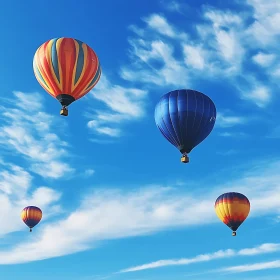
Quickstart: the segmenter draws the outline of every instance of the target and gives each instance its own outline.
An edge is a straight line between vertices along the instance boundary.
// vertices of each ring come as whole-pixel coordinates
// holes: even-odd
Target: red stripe
[[[243,215],[240,215],[236,216],[225,216],[223,217],[223,221],[224,223],[233,222],[244,222],[246,220],[247,216]]]
[[[65,77],[66,77],[65,84],[65,90],[63,93],[67,94],[71,94],[71,89],[73,70],[74,72],[75,61],[76,57],[75,56],[75,44],[73,39],[69,38],[65,38],[65,43],[63,51],[64,51],[66,61],[65,72],[66,70]]]
[[[61,75],[63,80],[62,85],[62,93],[65,93],[66,91],[66,82],[65,84],[66,78],[66,57],[64,49],[64,46],[66,42],[65,39],[63,39],[60,45],[59,51],[58,55],[59,63],[61,66]]]

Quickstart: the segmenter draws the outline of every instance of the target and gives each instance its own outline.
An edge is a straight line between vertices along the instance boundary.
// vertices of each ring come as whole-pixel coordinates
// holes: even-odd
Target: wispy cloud
[[[261,52],[258,53],[252,57],[253,61],[263,67],[267,67],[270,66],[275,59],[276,58],[274,54],[268,54]]]
[[[216,123],[218,127],[219,126],[225,128],[230,127],[241,124],[244,124],[249,121],[248,120],[246,117],[242,116],[238,116],[225,114],[220,112],[221,113],[217,113]],[[225,136],[230,136],[228,135],[227,135]]]
[[[188,193],[182,193],[182,188],[177,189],[168,187],[152,186],[129,192],[113,189],[100,189],[91,193],[86,193],[80,206],[66,217],[62,219],[38,228],[39,234],[39,240],[15,244],[9,251],[0,251],[0,264],[27,262],[61,256],[93,248],[103,240],[111,240],[119,238],[152,234],[166,229],[200,225],[203,220],[205,224],[220,223],[213,209],[214,202],[218,195],[229,190],[232,190],[243,193],[250,199],[251,205],[250,219],[269,214],[279,215],[280,202],[278,196],[280,189],[279,183],[280,179],[279,170],[280,162],[270,160],[268,163],[257,165],[242,175],[239,173],[239,180],[223,183],[219,186],[209,186],[209,191],[201,193],[188,186]],[[239,251],[239,253],[248,255],[251,251]],[[263,251],[270,245],[266,245],[259,250]],[[53,236],[56,236],[56,244],[53,243]],[[80,230],[86,226],[86,231]]]
[[[6,100],[6,104],[1,106],[0,111],[2,122],[0,134],[0,145],[4,148],[24,156],[30,164],[30,169],[43,177],[54,178],[58,178],[63,176],[68,173],[75,171],[69,164],[62,161],[62,158],[66,158],[69,152],[64,149],[69,145],[58,136],[56,127],[57,121],[54,117],[46,113],[43,106],[43,99],[41,95],[36,93],[30,94],[19,92],[14,92],[13,99]]]
[[[20,218],[20,214],[23,208],[29,205],[37,205],[44,211],[44,220],[47,220],[47,217],[60,210],[60,206],[54,203],[59,201],[61,195],[62,194],[52,189],[44,186],[38,186],[35,190],[31,190],[33,177],[25,170],[23,168],[6,162],[1,164],[0,181],[0,186],[1,222],[6,226],[0,227],[0,236],[13,232],[25,229],[25,226]]]
[[[160,3],[164,9],[168,10],[166,11],[175,12],[184,15],[190,10],[190,6],[183,1],[167,0],[164,0],[160,1]]]
[[[280,34],[278,13],[280,12],[280,6],[279,1],[275,0],[268,1],[258,0],[247,0],[247,3],[252,7],[254,12],[252,16],[254,19],[253,23],[249,27],[246,34],[252,37],[249,39],[253,39],[255,44],[260,47],[263,47],[267,49],[271,47],[271,46],[275,46],[277,35]]]
[[[255,77],[251,75],[246,75],[248,76],[242,77],[242,79],[237,82],[236,88],[240,91],[242,99],[249,100],[253,101],[258,107],[263,108],[270,102],[271,98],[271,89],[267,86],[265,85]]]
[[[239,273],[253,271],[265,270],[270,269],[280,268],[280,260],[275,260],[277,261],[265,262],[261,262],[252,264],[248,264],[237,266],[233,266],[225,268],[218,270],[218,271],[222,272]]]
[[[125,88],[121,86],[116,85],[112,85],[104,74],[97,85],[91,93],[92,96],[96,99],[103,102],[106,105],[107,109],[103,111],[101,110],[97,110],[93,112],[88,112],[85,116],[90,119],[87,124],[88,128],[89,128],[97,132],[97,133],[113,137],[119,137],[121,134],[121,129],[115,126],[124,121],[141,118],[144,114],[144,101],[147,94],[146,90],[134,88]]]
[[[183,25],[180,26],[168,20],[168,14],[153,13],[142,18],[142,22],[137,25],[130,25],[129,30],[133,32],[128,38],[129,47],[128,54],[128,63],[120,66],[119,74],[120,78],[115,85],[108,80],[104,74],[92,93],[92,96],[106,104],[112,111],[105,112],[116,116],[116,120],[122,118],[122,121],[100,119],[101,113],[94,112],[90,119],[95,122],[87,124],[89,128],[101,135],[112,137],[122,136],[121,129],[121,122],[135,120],[145,114],[145,98],[147,94],[155,91],[155,87],[164,89],[168,88],[197,87],[203,80],[224,81],[228,86],[230,92],[236,92],[242,100],[251,102],[261,108],[265,108],[271,101],[275,89],[279,90],[278,83],[280,68],[279,63],[274,63],[280,59],[276,37],[280,34],[279,25],[279,2],[275,1],[247,0],[246,3],[238,3],[240,10],[236,12],[226,9],[220,9],[207,5],[202,5],[198,12],[200,16],[187,27]],[[167,11],[183,12],[192,9],[180,1],[160,1]],[[137,86],[121,86],[125,81]],[[271,81],[268,85],[267,80]]]
[[[150,41],[144,38],[131,39],[129,42],[132,48],[130,52],[131,58],[134,62],[133,66],[127,67],[125,66],[121,67],[120,75],[123,79],[135,82],[141,82],[151,86],[155,85],[160,86],[167,86],[172,85],[177,87],[180,86],[187,86],[189,82],[188,75],[188,71],[182,61],[174,57],[174,47],[166,42],[161,38],[157,39],[153,38]]]
[[[245,133],[241,132],[223,132],[219,133],[219,136],[226,137],[244,137],[249,136]]]
[[[121,132],[122,131],[118,128],[113,128],[106,126],[101,126],[100,123],[104,123],[103,121],[93,120],[92,120],[87,123],[88,128],[93,129],[100,134],[104,134],[108,136],[115,137],[116,137],[120,136]]]
[[[269,253],[280,251],[280,244],[267,243],[253,248],[248,248],[237,251],[231,249],[223,250],[218,251],[214,253],[208,254],[199,255],[193,258],[174,259],[166,260],[161,260],[154,262],[146,264],[125,269],[121,270],[120,273],[132,272],[137,271],[150,269],[169,266],[187,265],[195,263],[211,261],[217,259],[221,259],[240,256],[250,256]]]
[[[153,14],[146,18],[144,18],[144,20],[147,24],[148,28],[152,29],[161,34],[168,37],[186,40],[187,39],[187,35],[184,33],[180,32],[179,33],[177,29],[167,22],[167,20],[162,16],[157,14]],[[174,6],[174,1],[173,4]]]

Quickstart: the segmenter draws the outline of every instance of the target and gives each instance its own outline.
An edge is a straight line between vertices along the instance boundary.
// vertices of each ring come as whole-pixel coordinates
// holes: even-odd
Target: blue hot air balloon
[[[211,132],[214,126],[216,118],[216,108],[214,103],[209,97],[202,93],[194,90],[186,89],[175,90],[163,95],[157,104],[155,110],[155,121],[158,128],[165,138],[182,153],[181,161],[185,163],[189,162],[188,154],[190,153],[192,149],[204,140]]]

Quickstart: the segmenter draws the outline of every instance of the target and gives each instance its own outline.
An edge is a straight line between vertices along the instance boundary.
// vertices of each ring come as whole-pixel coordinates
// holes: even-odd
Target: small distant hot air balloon
[[[41,209],[35,206],[28,206],[24,208],[21,213],[21,217],[24,223],[30,228],[30,232],[32,232],[32,228],[38,224],[42,218],[42,213]]]
[[[155,121],[158,128],[164,137],[182,153],[181,162],[185,163],[189,162],[188,153],[190,153],[192,149],[204,140],[211,132],[214,126],[216,118],[216,108],[214,103],[209,97],[202,93],[194,90],[186,89],[174,90],[162,96],[155,108]]]
[[[84,96],[86,94],[96,85],[100,78],[101,74],[101,67],[96,53],[86,44],[78,40],[71,38],[64,38],[62,37],[49,40],[40,46],[35,53],[33,61],[33,69],[37,80],[40,84],[48,93],[59,101],[63,107],[60,112],[61,115],[66,116],[68,115],[68,111],[67,106]]]
[[[240,193],[232,192],[222,194],[218,197],[215,203],[215,209],[216,213],[220,220],[230,228],[233,230],[232,236],[236,236],[236,232],[239,227],[246,219],[249,214],[250,210],[250,203],[247,197]]]

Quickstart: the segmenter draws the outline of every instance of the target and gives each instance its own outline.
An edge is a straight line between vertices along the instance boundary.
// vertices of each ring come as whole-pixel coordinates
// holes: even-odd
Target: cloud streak
[[[219,270],[217,270],[221,272],[240,273],[245,272],[256,271],[272,269],[280,268],[280,260],[275,260],[277,261],[266,262],[262,262],[251,264],[242,265],[238,266],[233,266],[225,268]]]
[[[231,190],[243,193],[250,199],[251,205],[250,219],[270,214],[278,216],[280,204],[278,197],[280,189],[280,177],[279,173],[280,161],[271,162],[254,166],[251,171],[244,172],[243,177],[239,174],[240,179],[224,183],[219,186],[209,186],[209,191],[200,193],[188,185],[188,193],[183,193],[180,186],[180,191],[173,187],[151,186],[133,191],[127,192],[116,189],[100,189],[91,193],[87,193],[78,208],[62,219],[45,225],[37,229],[38,237],[36,241],[26,241],[16,244],[8,251],[0,251],[0,264],[21,263],[61,256],[94,248],[104,240],[111,240],[128,237],[154,234],[160,231],[177,228],[201,225],[203,220],[205,224],[220,223],[213,209],[214,202],[221,193]],[[257,250],[264,252],[267,247],[261,247],[261,249],[256,248],[248,251],[244,250],[238,254],[257,254]],[[56,244],[53,243],[53,236],[56,236]]]
[[[267,243],[253,248],[248,248],[237,251],[231,249],[223,250],[218,251],[210,254],[199,255],[193,258],[172,259],[168,260],[161,260],[146,264],[125,269],[121,270],[120,273],[133,272],[137,271],[157,268],[162,267],[170,266],[187,265],[195,263],[212,261],[218,259],[230,258],[240,256],[250,256],[271,253],[280,251],[280,244]],[[227,269],[222,271],[228,271]]]

